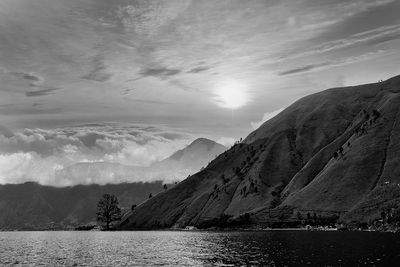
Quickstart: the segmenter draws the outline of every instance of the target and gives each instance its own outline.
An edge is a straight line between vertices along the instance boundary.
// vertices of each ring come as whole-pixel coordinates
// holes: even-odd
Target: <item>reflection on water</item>
[[[348,232],[316,232],[294,231],[240,232],[191,232],[169,231],[138,231],[134,232],[0,232],[0,265],[16,264],[23,265],[38,265],[55,266],[59,265],[78,266],[119,266],[167,265],[176,266],[183,266],[216,265],[225,266],[250,265],[293,266],[297,265],[338,266],[375,265],[396,266],[400,259],[400,236],[388,233]]]

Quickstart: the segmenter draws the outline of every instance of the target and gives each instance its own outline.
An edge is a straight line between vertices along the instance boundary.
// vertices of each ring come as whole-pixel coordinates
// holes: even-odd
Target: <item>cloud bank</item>
[[[274,117],[282,111],[285,109],[283,108],[270,112],[264,113],[262,119],[259,121],[251,122],[251,125],[254,130],[258,128],[265,122]]]
[[[28,181],[35,181],[43,184],[59,186],[64,186],[76,184],[99,183],[115,183],[127,181],[149,181],[163,178],[162,174],[143,172],[142,168],[154,162],[165,158],[191,141],[193,137],[189,134],[171,129],[142,125],[110,124],[87,124],[68,128],[46,129],[25,129],[14,133],[4,127],[0,127],[0,183],[22,183]],[[185,178],[178,175],[174,179]]]

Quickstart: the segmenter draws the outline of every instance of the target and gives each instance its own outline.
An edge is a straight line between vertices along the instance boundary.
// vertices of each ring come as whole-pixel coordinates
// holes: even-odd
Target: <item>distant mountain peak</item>
[[[196,138],[192,143],[187,146],[187,148],[190,147],[198,145],[206,145],[210,151],[214,146],[224,146],[210,139],[204,138]]]
[[[211,159],[225,151],[228,148],[212,140],[205,138],[197,138],[191,143],[182,149],[177,151],[169,157],[160,162],[162,164],[174,162],[178,162],[183,166],[196,169],[202,167]]]
[[[167,160],[170,159],[178,161],[182,160],[185,156],[188,157],[186,156],[196,157],[196,153],[200,153],[198,152],[204,153],[203,148],[206,147],[206,151],[208,152],[213,150],[218,151],[217,155],[221,153],[228,148],[212,140],[205,138],[198,138],[194,140],[194,141],[184,148],[173,153]]]

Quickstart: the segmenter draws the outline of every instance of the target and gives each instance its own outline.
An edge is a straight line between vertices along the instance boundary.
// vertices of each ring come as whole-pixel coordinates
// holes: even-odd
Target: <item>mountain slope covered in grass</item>
[[[121,229],[142,228],[181,227],[188,225],[204,227],[219,225],[222,221],[242,221],[257,224],[270,224],[276,222],[288,222],[303,218],[311,213],[322,218],[335,216],[344,221],[363,221],[376,219],[380,209],[392,202],[399,202],[400,163],[400,75],[383,82],[349,87],[330,89],[302,98],[262,125],[241,142],[220,155],[203,170],[189,177],[174,187],[143,203],[120,224]]]

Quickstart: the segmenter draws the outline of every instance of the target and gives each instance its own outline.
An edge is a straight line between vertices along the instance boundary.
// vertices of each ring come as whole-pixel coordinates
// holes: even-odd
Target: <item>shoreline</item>
[[[315,229],[311,230],[304,228],[280,228],[258,229],[196,229],[192,230],[180,229],[175,229],[167,228],[165,229],[137,229],[106,231],[97,230],[95,231],[70,230],[0,230],[0,235],[1,233],[22,232],[139,232],[152,231],[156,232],[161,231],[166,231],[189,232],[266,232],[275,231],[279,232],[290,231],[318,232],[370,232],[400,234],[400,231],[390,231],[370,230],[366,229],[360,230],[354,229],[344,230],[346,231],[336,229],[324,230],[317,230]]]

